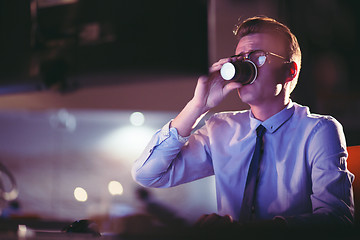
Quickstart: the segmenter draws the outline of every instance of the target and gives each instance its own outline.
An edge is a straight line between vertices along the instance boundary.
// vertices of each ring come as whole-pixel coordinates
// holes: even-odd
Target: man
[[[341,125],[333,117],[311,114],[308,108],[291,101],[290,96],[297,82],[301,64],[301,52],[296,38],[286,26],[273,19],[265,17],[255,17],[244,20],[238,27],[236,34],[239,40],[234,57],[220,60],[211,67],[209,76],[200,77],[193,97],[175,119],[156,133],[141,157],[135,162],[132,173],[135,180],[144,186],[153,187],[170,187],[215,174],[218,214],[206,215],[200,219],[200,223],[223,222],[252,222],[262,220],[286,223],[290,225],[323,223],[352,223],[354,210],[352,191],[352,183],[354,176],[347,170],[346,163],[347,156],[345,139]],[[253,84],[243,85],[237,82],[227,82],[220,75],[219,71],[225,62],[243,61],[247,59],[255,63],[258,74]],[[197,121],[212,108],[218,105],[229,92],[236,89],[242,101],[250,106],[249,110],[214,114],[203,127],[191,134]]]

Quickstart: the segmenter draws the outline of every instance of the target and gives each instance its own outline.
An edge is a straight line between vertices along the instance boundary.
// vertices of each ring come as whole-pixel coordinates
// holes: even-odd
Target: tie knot
[[[257,138],[258,137],[262,138],[266,130],[266,129],[263,125],[259,125],[256,130],[257,134]]]

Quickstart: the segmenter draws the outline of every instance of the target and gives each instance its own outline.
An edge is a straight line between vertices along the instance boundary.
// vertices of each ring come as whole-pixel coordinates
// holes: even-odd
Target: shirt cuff
[[[180,143],[181,143],[185,144],[188,140],[190,136],[191,135],[184,137],[180,135],[179,136],[177,129],[173,127],[170,127],[171,125],[172,120],[171,119],[161,130],[161,134],[166,137],[171,136],[169,135],[174,135]]]

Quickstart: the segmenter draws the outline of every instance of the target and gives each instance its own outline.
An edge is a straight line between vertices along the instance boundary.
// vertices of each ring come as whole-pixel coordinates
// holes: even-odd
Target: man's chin
[[[241,92],[239,88],[238,90],[238,95],[242,102],[243,102],[250,105],[254,100],[252,94],[242,91]]]

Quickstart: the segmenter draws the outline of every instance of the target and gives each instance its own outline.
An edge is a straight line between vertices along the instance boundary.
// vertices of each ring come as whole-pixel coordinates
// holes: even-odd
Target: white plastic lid
[[[222,69],[221,67],[220,73],[223,79],[226,80],[231,80],[235,75],[235,68],[233,64],[229,62],[224,64],[223,63]]]

